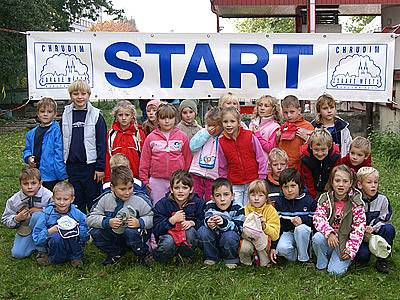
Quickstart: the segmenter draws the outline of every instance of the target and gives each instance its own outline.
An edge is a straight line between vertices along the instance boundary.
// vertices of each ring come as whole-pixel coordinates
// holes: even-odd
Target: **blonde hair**
[[[309,138],[308,143],[308,144],[312,146],[312,144],[327,146],[329,148],[331,148],[333,143],[333,140],[331,135],[327,129],[323,128],[315,128],[312,132]]]
[[[268,103],[271,107],[272,105],[272,114],[274,117],[274,118],[278,123],[282,121],[282,116],[280,104],[278,100],[276,98],[269,95],[264,95],[266,96],[261,96],[256,102],[256,117],[259,117],[259,113],[258,108],[259,104],[264,101]]]
[[[267,200],[266,202],[271,205],[271,201],[268,196],[269,192],[266,184],[264,180],[254,180],[249,184],[248,191],[248,195],[252,194],[253,193],[261,193],[265,195]]]
[[[119,166],[125,166],[129,167],[131,165],[127,156],[121,153],[117,153],[111,156],[109,163],[110,165],[110,169],[112,169]]]
[[[37,111],[39,112],[40,109],[43,108],[49,107],[53,109],[54,112],[57,112],[57,104],[54,99],[53,99],[49,97],[43,97],[42,99],[38,101],[37,106]]]
[[[59,182],[54,186],[53,191],[53,195],[58,192],[64,192],[69,193],[73,198],[75,195],[75,194],[73,186],[69,182],[63,181],[61,182]]]
[[[206,113],[204,118],[206,123],[207,123],[210,121],[215,123],[221,126],[222,124],[222,112],[220,108],[219,107],[215,107],[213,108],[212,108]]]
[[[365,156],[369,156],[371,153],[371,143],[368,138],[363,137],[359,136],[355,138],[354,138],[350,145],[350,151],[352,147],[360,148],[363,152],[364,151]]]
[[[281,102],[282,109],[283,108],[288,108],[290,106],[294,106],[296,108],[300,108],[300,104],[299,100],[296,96],[292,95],[289,95],[285,97],[284,98]]]
[[[328,189],[329,191],[333,191],[333,182],[335,174],[339,171],[344,172],[348,174],[351,182],[351,186],[350,190],[353,186],[355,181],[355,175],[353,171],[346,165],[339,165],[335,167],[332,170],[328,180]]]
[[[112,110],[111,115],[113,115],[115,119],[116,118],[119,110],[122,109],[127,109],[131,110],[131,111],[133,115],[135,120],[136,120],[136,111],[135,107],[132,103],[127,100],[122,100],[117,103],[117,104]]]
[[[235,96],[230,92],[229,92],[226,94],[222,95],[219,99],[218,103],[218,107],[223,108],[224,103],[228,101],[229,100],[238,102],[237,103],[239,108],[239,106],[240,106],[238,98]]]
[[[222,110],[221,117],[221,121],[226,114],[231,114],[235,116],[235,117],[238,121],[240,124],[241,119],[241,115],[239,111],[236,108],[232,107],[227,107],[229,108],[225,108]]]
[[[79,79],[75,81],[68,86],[68,91],[70,95],[74,92],[77,91],[85,92],[89,94],[90,96],[91,92],[91,89],[89,85],[86,81]]]
[[[329,94],[325,93],[320,96],[319,96],[315,105],[316,110],[317,114],[315,119],[318,124],[320,124],[322,121],[321,112],[320,114],[321,108],[321,107],[327,104],[330,107],[336,107],[336,102],[334,98]]]
[[[285,163],[288,163],[289,159],[287,154],[286,151],[283,150],[279,148],[273,148],[268,155],[269,161],[270,162],[280,159],[281,159],[287,162]]]
[[[19,176],[19,182],[21,183],[22,181],[29,180],[38,179],[36,180],[41,181],[41,175],[40,171],[36,168],[25,167],[20,171]]]
[[[362,167],[356,172],[357,181],[362,182],[367,177],[372,174],[376,173],[376,174],[379,178],[379,174],[378,170],[372,167]]]

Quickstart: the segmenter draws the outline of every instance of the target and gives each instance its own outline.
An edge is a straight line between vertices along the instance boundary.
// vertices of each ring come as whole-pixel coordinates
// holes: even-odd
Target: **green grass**
[[[396,271],[400,264],[399,253],[399,241],[395,241],[393,257],[389,260],[393,271],[388,275],[383,275],[376,272],[372,264],[365,270],[356,270],[352,267],[344,277],[335,277],[292,263],[267,269],[263,268],[241,267],[235,270],[227,270],[222,264],[206,268],[202,266],[200,252],[193,263],[178,260],[167,265],[157,265],[149,269],[137,265],[133,255],[126,255],[119,265],[106,267],[100,266],[104,255],[92,244],[86,245],[83,269],[74,269],[68,264],[43,267],[38,266],[33,256],[22,260],[12,259],[10,251],[16,231],[0,226],[0,299],[7,299],[176,299],[311,299],[315,298],[328,299],[399,299],[399,288],[400,272]],[[18,172],[22,165],[21,155],[24,144],[24,132],[0,135],[0,206],[4,207],[6,200],[18,190]],[[400,161],[374,157],[374,163],[381,173],[381,190],[387,194],[395,211],[394,224],[399,229],[398,213],[399,209],[400,189],[397,185],[400,181]]]

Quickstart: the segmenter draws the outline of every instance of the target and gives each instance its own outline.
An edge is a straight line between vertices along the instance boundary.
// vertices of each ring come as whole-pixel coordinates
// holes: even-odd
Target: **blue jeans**
[[[336,249],[329,247],[326,239],[322,233],[318,232],[314,234],[312,239],[312,243],[314,251],[317,257],[317,262],[316,267],[320,270],[327,268],[328,273],[335,275],[343,275],[347,270],[352,260],[341,260],[340,255]]]
[[[308,251],[309,244],[311,236],[311,228],[304,224],[295,227],[294,231],[283,232],[279,239],[276,249],[277,255],[285,257],[288,261],[294,261],[298,260],[302,262],[308,261],[310,259]]]
[[[32,234],[29,235],[24,237],[19,235],[20,234],[16,234],[11,252],[13,257],[18,259],[20,258],[24,258],[29,256],[36,250],[42,252],[46,252],[46,249],[44,247],[36,246],[32,238]],[[33,229],[42,213],[38,211],[33,213],[29,222],[29,226]]]
[[[386,225],[382,225],[380,229],[376,234],[384,238],[388,243],[388,244],[393,245],[393,241],[395,236],[395,229],[393,225],[391,224],[384,224]],[[360,246],[355,259],[360,262],[363,263],[368,263],[370,259],[371,255],[371,253],[369,249],[369,245],[367,242],[363,242]]]
[[[233,185],[234,199],[236,202],[241,203],[242,206],[244,207],[248,202],[248,191],[247,191],[249,184],[243,184],[241,185]]]
[[[115,233],[112,229],[106,229],[92,228],[90,231],[90,235],[92,236],[94,244],[102,251],[106,253],[108,256],[112,257],[123,254],[127,248],[132,250],[135,255],[141,257],[146,255],[149,251],[148,245],[146,244],[149,237],[148,233],[140,229],[126,228],[124,232],[120,234]]]
[[[183,256],[188,257],[193,257],[194,253],[193,249],[198,243],[198,235],[196,230],[192,227],[186,230],[186,237],[187,243],[193,245],[190,247],[186,244],[182,244],[179,246],[176,245],[171,235],[167,234],[163,235],[158,238],[157,248],[153,254],[155,259],[160,262],[166,262],[173,257],[178,253]]]
[[[204,257],[206,260],[219,261],[221,257],[225,263],[233,264],[239,262],[238,256],[238,252],[240,237],[238,233],[232,230],[223,232],[216,230],[212,230],[205,226],[201,226],[198,231],[199,239],[200,244],[203,249],[204,253]]]
[[[83,250],[85,243],[79,242],[79,236],[67,239],[62,238],[59,233],[53,233],[49,238],[47,244],[49,260],[50,262],[55,264],[62,263],[68,261],[77,259],[81,259],[83,255]]]

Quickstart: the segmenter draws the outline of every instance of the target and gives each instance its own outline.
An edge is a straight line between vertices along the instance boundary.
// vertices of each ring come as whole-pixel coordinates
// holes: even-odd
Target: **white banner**
[[[29,32],[27,38],[29,93],[30,99],[39,99],[45,96],[61,99],[69,98],[67,87],[75,79],[84,79],[91,85],[93,99],[135,99],[139,98],[180,99],[194,98],[201,99],[218,98],[229,91],[241,98],[248,99],[268,94],[281,99],[289,94],[296,95],[299,99],[316,100],[318,96],[325,92],[332,94],[337,100],[386,102],[391,100],[392,96],[395,38],[393,34],[263,34],[179,34],[64,32]]]

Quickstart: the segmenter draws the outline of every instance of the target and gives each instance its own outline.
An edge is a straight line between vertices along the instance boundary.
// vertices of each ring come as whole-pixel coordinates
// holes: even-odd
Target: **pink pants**
[[[199,197],[203,199],[207,202],[207,201],[211,200],[212,190],[212,184],[215,180],[192,174],[191,174],[194,180],[194,192],[198,194]]]
[[[170,181],[167,179],[150,177],[149,179],[149,183],[151,190],[150,196],[152,200],[153,207],[155,206],[158,201],[166,195],[166,193],[170,191]]]

